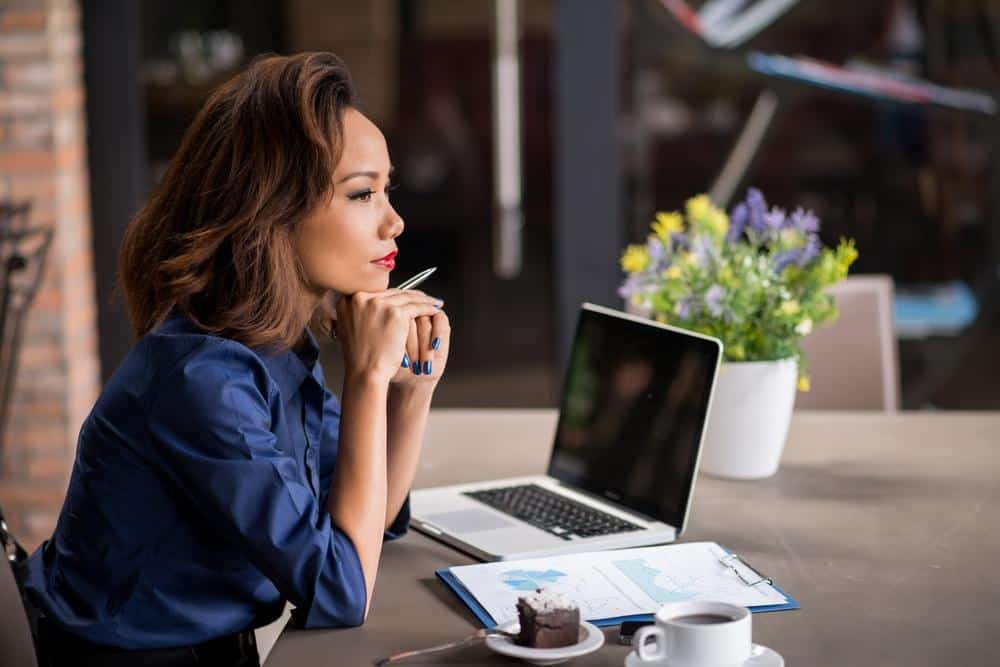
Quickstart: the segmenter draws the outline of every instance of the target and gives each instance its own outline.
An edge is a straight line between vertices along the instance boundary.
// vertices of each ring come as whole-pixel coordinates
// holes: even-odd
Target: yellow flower
[[[662,314],[658,314],[655,318],[657,322],[662,323],[660,324],[665,324],[668,322],[667,318],[663,315]]]
[[[689,219],[693,225],[697,225],[716,237],[723,237],[728,230],[729,222],[727,214],[713,205],[708,195],[703,194],[692,198],[686,202],[686,211]]]
[[[713,207],[711,202],[707,194],[702,194],[686,200],[686,211],[689,219],[701,221],[705,219]]]
[[[649,266],[650,258],[645,246],[632,244],[627,247],[620,260],[622,269],[626,272],[631,273],[641,272]]]
[[[729,228],[729,219],[727,214],[723,211],[713,207],[712,212],[707,223],[710,231],[718,237],[722,237],[725,236]]]
[[[662,273],[662,277],[673,280],[681,278],[682,273],[682,269],[676,264],[669,267]]]
[[[805,377],[801,377],[798,379],[797,386],[798,390],[802,392],[809,392],[811,387],[809,378]]]
[[[843,242],[837,254],[838,260],[838,272],[841,279],[847,276],[849,268],[858,257],[858,253],[853,240]]]
[[[784,314],[792,315],[796,314],[799,310],[799,303],[795,300],[786,300],[779,306],[779,311]]]
[[[663,241],[667,241],[672,233],[683,231],[683,218],[680,213],[676,212],[665,213],[660,212],[656,214],[656,219],[652,224],[652,228],[656,235]]]

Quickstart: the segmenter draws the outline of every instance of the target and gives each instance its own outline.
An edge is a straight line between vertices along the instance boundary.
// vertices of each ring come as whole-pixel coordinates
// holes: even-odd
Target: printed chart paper
[[[786,604],[789,599],[766,582],[751,587],[719,560],[729,553],[713,541],[692,543],[577,554],[546,558],[488,563],[453,567],[451,572],[479,602],[499,625],[517,618],[516,605],[518,597],[542,587],[554,589],[579,604],[582,619],[589,621],[654,613],[662,604],[690,600],[724,601],[748,607]],[[759,575],[739,561],[732,561],[748,581],[755,581]]]

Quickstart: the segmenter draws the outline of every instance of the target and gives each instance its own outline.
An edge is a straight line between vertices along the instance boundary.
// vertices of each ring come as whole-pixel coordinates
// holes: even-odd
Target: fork
[[[375,660],[373,663],[374,667],[379,667],[400,661],[404,659],[433,652],[437,652],[454,648],[480,640],[490,636],[501,636],[513,639],[516,639],[520,634],[494,628],[492,629],[480,629],[475,633],[460,640],[427,648],[398,652],[389,656]]]

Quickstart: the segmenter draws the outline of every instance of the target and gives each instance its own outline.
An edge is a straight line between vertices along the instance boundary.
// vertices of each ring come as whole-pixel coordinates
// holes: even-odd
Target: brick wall
[[[51,534],[64,496],[80,427],[99,391],[95,294],[89,212],[81,43],[80,12],[75,0],[0,0],[0,198],[31,199],[33,223],[53,225],[56,229],[44,279],[28,317],[0,469],[0,502],[5,508],[13,531],[30,550]]]

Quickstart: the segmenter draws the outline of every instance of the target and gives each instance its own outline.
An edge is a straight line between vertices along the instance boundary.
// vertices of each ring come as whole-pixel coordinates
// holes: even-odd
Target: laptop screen
[[[564,384],[559,421],[548,473],[558,480],[630,508],[682,530],[721,348],[717,341],[669,329],[648,320],[635,321],[626,315],[586,304],[580,313]]]

